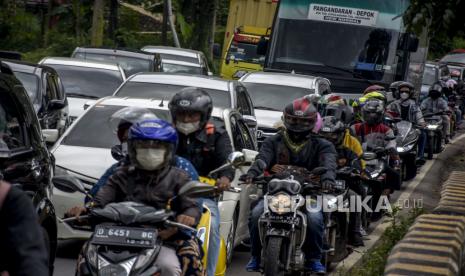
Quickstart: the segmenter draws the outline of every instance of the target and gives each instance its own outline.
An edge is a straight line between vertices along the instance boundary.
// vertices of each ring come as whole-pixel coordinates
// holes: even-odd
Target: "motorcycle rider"
[[[424,100],[422,102],[420,107],[424,114],[445,113],[449,111],[449,108],[446,100],[442,96],[442,92],[444,88],[440,82],[435,82],[437,83],[433,84],[429,90],[428,97]],[[450,134],[450,117],[446,114],[442,114],[441,116],[443,124],[443,128],[444,140],[446,144],[449,142]]]
[[[99,190],[92,203],[93,207],[101,208],[111,202],[130,201],[138,201],[162,209],[166,208],[168,201],[175,196],[181,187],[189,181],[189,176],[185,171],[171,165],[178,139],[175,129],[167,122],[158,119],[144,121],[131,126],[128,137],[128,154],[129,162],[118,168],[103,187]],[[176,220],[180,223],[190,226],[194,226],[198,223],[201,213],[195,200],[186,196],[177,197],[176,203],[171,206],[177,215]],[[163,246],[155,264],[160,267],[164,275],[181,275],[182,271],[178,257],[174,249]],[[160,237],[166,241],[173,241],[173,235],[177,232],[176,227],[159,231]],[[196,252],[200,250],[196,242],[191,242],[191,246]],[[200,256],[196,256],[200,265]]]
[[[377,85],[372,85],[367,88],[363,91],[363,96],[356,100],[352,103],[352,107],[353,109],[355,122],[362,122],[363,120],[362,115],[362,111],[361,110],[365,102],[370,99],[378,99],[386,103],[386,97],[385,88],[381,86]]]
[[[317,110],[308,98],[304,97],[295,100],[285,107],[282,118],[285,128],[273,136],[267,138],[262,145],[254,163],[246,174],[246,182],[251,183],[254,178],[262,174],[265,170],[275,173],[279,173],[288,165],[297,166],[310,170],[322,166],[327,168],[327,172],[320,177],[323,189],[330,190],[335,182],[336,158],[336,152],[333,145],[327,141],[311,134],[317,120]],[[325,273],[325,267],[321,264],[323,242],[324,224],[322,212],[307,212],[307,234],[304,249],[306,260],[306,269],[318,273]],[[247,271],[256,271],[260,269],[261,253],[261,244],[259,234],[258,220],[264,211],[264,203],[262,198],[250,213],[249,222],[249,228],[251,240],[251,258],[246,267]]]
[[[397,81],[392,83],[391,83],[389,87],[389,89],[392,93],[392,95],[393,95],[395,99],[400,99],[399,86],[399,85],[403,83],[405,81]]]
[[[173,123],[179,134],[179,142],[176,154],[185,158],[191,162],[198,172],[200,176],[206,176],[218,166],[226,163],[228,156],[232,151],[232,147],[231,142],[223,124],[210,122],[213,107],[212,100],[208,93],[201,88],[191,87],[187,87],[176,93],[168,105],[173,119]],[[209,251],[207,263],[207,276],[214,276],[220,247],[220,216],[217,202],[218,198],[204,198],[203,203],[210,209],[212,217],[212,221],[210,237]],[[233,169],[226,169],[217,173],[217,186],[220,192],[229,189],[235,173]]]
[[[425,129],[426,125],[423,115],[415,100],[413,99],[414,95],[414,87],[412,83],[408,82],[402,82],[397,85],[399,93],[399,99],[393,102],[387,106],[387,110],[392,116],[401,118],[403,120],[408,121],[417,126],[421,131],[418,142],[418,159],[417,163],[422,166],[425,162],[424,155],[425,146],[427,141],[427,133]]]
[[[352,131],[358,138],[362,145],[364,151],[373,151],[381,148],[387,151],[390,156],[390,164],[386,164],[386,187],[375,187],[374,192],[376,196],[373,198],[375,207],[378,203],[379,196],[388,196],[392,193],[394,189],[400,189],[401,184],[400,173],[400,158],[397,152],[395,136],[393,130],[383,123],[385,110],[384,109],[384,102],[376,99],[371,99],[366,101],[362,109],[363,122],[355,124],[351,127]],[[381,212],[374,212],[371,219],[376,220],[381,218]]]
[[[362,173],[362,168],[364,167],[360,158],[361,153],[357,154],[356,151],[361,151],[361,145],[355,137],[351,136],[345,124],[333,116],[327,116],[323,118],[323,125],[320,131],[321,135],[335,146],[337,154],[337,161],[338,169],[346,167],[350,167],[354,169],[359,173]],[[349,244],[357,247],[364,245],[361,230],[361,212],[350,212],[349,235]],[[364,196],[364,192],[359,182],[354,181],[350,181],[349,186],[350,184],[349,196]],[[351,139],[350,143],[344,142]],[[352,151],[351,147],[356,149]]]

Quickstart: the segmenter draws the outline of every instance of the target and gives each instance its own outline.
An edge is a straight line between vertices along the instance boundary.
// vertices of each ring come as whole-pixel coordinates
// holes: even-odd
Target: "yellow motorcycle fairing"
[[[199,181],[203,183],[208,184],[212,186],[215,186],[216,184],[216,180],[212,178],[207,177],[199,176]]]

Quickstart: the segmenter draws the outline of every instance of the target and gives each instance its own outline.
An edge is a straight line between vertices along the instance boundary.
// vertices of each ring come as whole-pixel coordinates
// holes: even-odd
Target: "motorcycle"
[[[211,218],[211,211],[203,205],[202,216],[196,229],[174,222],[174,214],[171,210],[170,206],[177,198],[171,199],[164,210],[158,210],[150,206],[134,202],[127,202],[111,203],[101,209],[91,208],[89,215],[80,216],[78,220],[89,219],[95,227],[92,235],[84,250],[85,261],[79,269],[81,275],[114,275],[113,273],[118,272],[116,275],[155,275],[161,271],[154,264],[163,243],[158,236],[159,230],[168,227],[178,227],[179,232],[186,231],[197,235],[202,244],[204,255],[202,262],[205,268],[207,259]],[[177,196],[183,195],[198,198],[213,196],[218,193],[217,188],[213,185],[192,181],[182,187]],[[64,192],[80,192],[92,198],[85,189],[79,179],[68,176],[57,176],[52,179],[55,187]],[[220,244],[220,250],[215,275],[222,276],[226,271],[226,245],[222,238]],[[233,152],[228,158],[228,162],[216,170],[239,166],[246,161],[242,152]],[[74,222],[78,219],[74,218],[58,219],[75,227]]]
[[[424,116],[426,123],[426,129],[428,133],[427,152],[427,159],[431,160],[433,158],[433,154],[439,153],[444,149],[443,140],[443,134],[442,130],[443,124],[442,126],[443,121],[441,117],[444,113],[443,112],[434,113],[426,114]]]
[[[263,249],[262,260],[264,275],[279,275],[305,273],[304,263],[305,259],[302,248],[306,239],[307,219],[304,208],[308,205],[304,196],[310,196],[312,201],[316,200],[316,196],[323,194],[325,210],[332,210],[339,205],[339,199],[344,198],[344,205],[348,206],[347,193],[348,189],[343,181],[339,181],[335,194],[325,194],[319,183],[309,179],[320,176],[326,172],[326,168],[316,168],[305,177],[296,177],[296,171],[288,172],[289,176],[283,179],[275,178],[270,179],[260,178],[254,180],[254,184],[267,185],[267,191],[264,198],[264,212],[259,220],[259,231]],[[325,253],[325,259],[327,263],[337,261],[338,253],[346,251],[348,214],[335,212],[325,214],[325,242],[328,248]]]
[[[401,166],[401,170],[402,180],[406,181],[412,179],[416,176],[417,172],[416,159],[417,156],[418,142],[420,135],[420,130],[415,128],[415,127],[411,122],[402,120],[397,122],[395,128],[397,133],[396,137],[397,151],[402,161]]]

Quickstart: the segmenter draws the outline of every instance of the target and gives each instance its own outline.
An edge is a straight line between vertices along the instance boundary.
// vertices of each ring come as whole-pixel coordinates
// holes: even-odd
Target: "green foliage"
[[[391,250],[395,245],[398,242],[403,238],[417,217],[423,213],[423,209],[414,209],[405,216],[400,215],[398,207],[394,207],[392,215],[392,225],[385,230],[380,240],[380,244],[378,245],[372,250],[363,256],[361,263],[351,270],[349,274],[351,276],[370,276],[383,275],[383,274],[387,259]]]
[[[41,27],[38,18],[32,14],[23,10],[22,8],[17,9],[13,12],[10,10],[1,8],[0,11],[0,41],[2,41],[0,48],[9,50],[22,51],[37,47],[37,43],[40,43],[40,33]]]

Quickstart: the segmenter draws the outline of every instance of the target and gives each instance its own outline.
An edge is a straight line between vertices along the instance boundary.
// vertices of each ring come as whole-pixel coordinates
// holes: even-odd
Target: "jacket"
[[[186,172],[178,168],[168,166],[161,171],[156,173],[147,172],[128,166],[123,166],[118,168],[108,181],[98,192],[94,200],[95,207],[103,207],[107,204],[112,202],[133,201],[138,202],[161,209],[165,209],[169,200],[178,194],[179,189],[190,180]],[[200,217],[200,210],[195,200],[189,197],[181,196],[174,201],[171,207],[175,211],[177,215],[182,214],[193,217],[198,221]]]
[[[408,105],[408,109],[407,120],[412,123],[418,125],[424,124],[425,122],[421,109],[419,108],[414,100],[410,99],[405,101],[397,100],[388,105],[387,108],[388,111],[394,113],[399,117],[402,117],[402,106],[407,107]]]
[[[399,158],[397,151],[397,146],[393,130],[386,125],[381,123],[374,126],[370,126],[365,123],[357,123],[351,127],[353,133],[355,133],[362,145],[364,151],[374,151],[378,146],[389,151],[392,159],[397,161]]]
[[[431,113],[444,112],[448,110],[448,105],[446,101],[441,97],[435,100],[430,97],[429,97],[422,101],[420,108],[424,111],[425,114]]]
[[[341,147],[337,147],[336,149],[338,153],[339,157],[341,156],[340,149],[344,148],[351,152],[351,153],[355,154],[355,157],[359,160],[360,166],[363,170],[365,167],[365,163],[361,158],[363,154],[363,150],[362,146],[356,137],[352,136],[349,129],[346,129],[344,134],[344,138]]]
[[[49,274],[47,251],[44,242],[43,234],[30,198],[24,192],[12,186],[5,196],[3,203],[0,207],[0,272],[4,271],[8,271],[9,275],[22,276],[27,276],[31,275],[38,276],[48,276]],[[4,182],[0,181],[0,186],[9,185]]]
[[[207,176],[209,172],[226,163],[229,155],[233,150],[229,136],[223,125],[219,123],[216,124],[208,123],[205,128],[186,136],[185,134],[179,133],[179,141],[176,154],[190,161],[197,171],[200,176]],[[215,177],[219,178],[220,177],[225,176],[232,180],[234,179],[234,175],[235,173],[233,169],[227,169],[219,172]]]
[[[320,177],[322,181],[328,180],[333,182],[335,181],[337,164],[336,163],[337,154],[333,144],[324,139],[319,138],[312,136],[304,147],[297,153],[295,153],[289,149],[284,141],[283,132],[280,132],[275,135],[265,139],[256,158],[256,160],[247,173],[250,176],[255,177],[261,175],[266,170],[270,170],[275,164],[286,165],[291,165],[304,168],[310,171],[317,167],[323,167],[327,168],[327,172]],[[265,170],[261,169],[261,160],[266,166]]]

